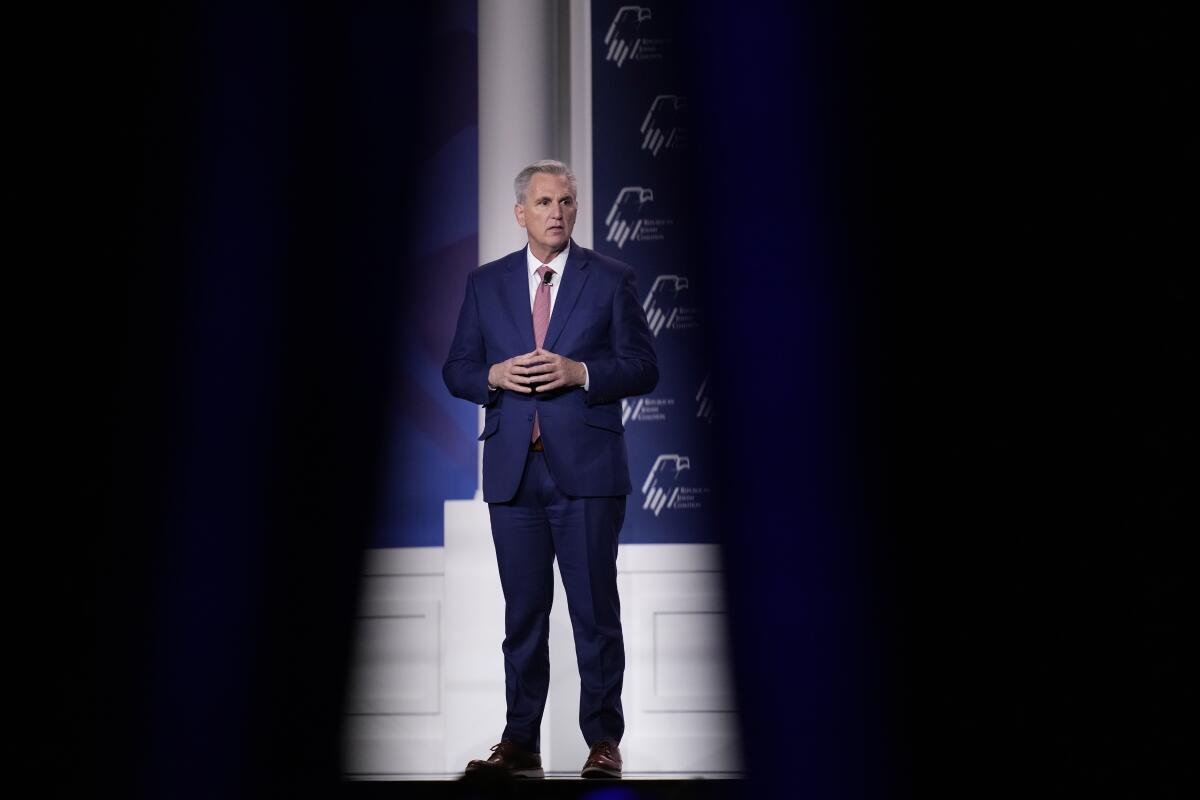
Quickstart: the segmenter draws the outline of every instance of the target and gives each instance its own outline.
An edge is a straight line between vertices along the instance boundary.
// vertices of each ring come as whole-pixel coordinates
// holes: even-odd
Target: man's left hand
[[[586,376],[585,369],[581,363],[538,347],[530,356],[541,359],[542,363],[529,367],[526,375],[542,377],[546,382],[534,385],[534,390],[539,393],[563,387],[580,386],[584,384]]]

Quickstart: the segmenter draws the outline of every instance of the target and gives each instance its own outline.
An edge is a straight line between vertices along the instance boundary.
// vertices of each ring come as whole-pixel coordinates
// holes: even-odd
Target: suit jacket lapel
[[[581,293],[588,276],[586,271],[588,263],[587,252],[572,241],[565,270],[558,289],[544,345],[544,349],[554,352],[556,342]],[[529,326],[532,330],[532,321]]]
[[[512,355],[531,352],[535,349],[529,291],[530,280],[527,268],[525,250],[523,249],[511,255],[504,280],[504,303],[520,336],[521,349]]]

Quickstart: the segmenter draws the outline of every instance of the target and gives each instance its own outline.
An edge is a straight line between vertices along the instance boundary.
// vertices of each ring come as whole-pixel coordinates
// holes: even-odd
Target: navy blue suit
[[[572,243],[554,304],[543,348],[587,365],[590,386],[527,394],[487,388],[489,366],[535,349],[525,248],[471,272],[455,335],[442,373],[452,395],[485,406],[483,494],[488,506],[506,606],[504,653],[509,718],[503,736],[537,753],[541,718],[549,685],[548,624],[553,592],[553,560],[557,558],[568,601],[581,680],[580,727],[589,746],[604,738],[619,742],[624,729],[620,698],[625,663],[616,580],[617,541],[631,487],[620,406],[621,398],[651,392],[659,380],[656,358],[631,267]],[[530,451],[534,408],[538,413],[544,452]]]

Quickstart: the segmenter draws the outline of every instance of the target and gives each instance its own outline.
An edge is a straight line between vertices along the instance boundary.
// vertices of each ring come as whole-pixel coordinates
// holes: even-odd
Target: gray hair
[[[514,188],[517,204],[524,204],[525,196],[534,174],[542,173],[566,177],[572,195],[578,196],[576,177],[568,165],[560,161],[549,159],[544,159],[531,164],[520,171],[514,181]]]

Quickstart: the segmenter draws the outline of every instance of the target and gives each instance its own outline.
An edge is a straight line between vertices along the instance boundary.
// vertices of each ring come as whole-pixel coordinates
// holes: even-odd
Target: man
[[[621,700],[624,653],[616,579],[617,544],[631,487],[619,400],[653,391],[659,376],[650,332],[636,292],[633,269],[570,241],[578,209],[576,181],[566,164],[547,160],[523,168],[514,182],[516,222],[527,231],[528,247],[472,271],[443,375],[452,395],[485,406],[483,480],[505,603],[504,660],[508,722],[489,759],[470,761],[467,773],[541,778],[540,725],[549,686],[548,630],[553,591],[552,561],[557,558],[568,602],[581,681],[579,724],[590,749],[582,777],[621,777],[619,744],[624,728]]]

